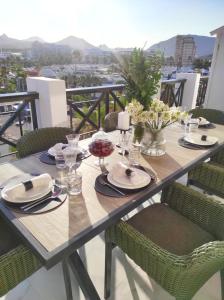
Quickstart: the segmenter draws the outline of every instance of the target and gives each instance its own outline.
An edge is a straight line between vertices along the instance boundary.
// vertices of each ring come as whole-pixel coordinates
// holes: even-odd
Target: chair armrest
[[[197,186],[197,185],[203,189],[210,191],[215,194],[221,196],[219,197],[223,197],[224,193],[224,164],[223,166],[213,162],[208,162],[210,163],[203,163],[199,165],[193,169],[188,173],[188,178],[191,182]]]
[[[22,281],[28,277],[42,266],[31,250],[22,245],[20,245],[15,248],[7,253],[0,256],[0,296],[4,295]]]
[[[216,239],[220,240],[224,240],[224,204],[214,199],[196,191],[186,186],[184,186],[178,183],[175,183],[170,186],[164,189],[162,193],[161,202],[167,203],[170,207],[178,212],[207,231],[214,235]]]

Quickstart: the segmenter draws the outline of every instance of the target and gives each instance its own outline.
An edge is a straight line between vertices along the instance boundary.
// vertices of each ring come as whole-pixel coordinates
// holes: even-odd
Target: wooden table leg
[[[75,251],[69,258],[70,265],[72,270],[81,289],[86,299],[87,300],[100,300],[100,298],[94,286],[80,257],[77,251]]]

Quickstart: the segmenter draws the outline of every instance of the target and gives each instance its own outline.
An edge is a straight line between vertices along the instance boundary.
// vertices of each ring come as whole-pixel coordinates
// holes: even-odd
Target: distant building
[[[27,91],[26,78],[22,77],[17,77],[16,80],[16,91],[19,92],[23,92]]]
[[[56,73],[51,69],[53,68],[47,67],[42,67],[39,72],[39,75],[45,77],[49,78],[53,78],[53,79],[57,78]]]
[[[1,48],[0,55],[0,59],[6,59],[10,57],[17,57],[21,58],[23,57],[22,53],[16,52],[3,51]]]
[[[178,35],[176,38],[175,60],[175,62],[178,67],[187,66],[191,66],[195,57],[196,49],[194,38],[192,36],[184,35]]]

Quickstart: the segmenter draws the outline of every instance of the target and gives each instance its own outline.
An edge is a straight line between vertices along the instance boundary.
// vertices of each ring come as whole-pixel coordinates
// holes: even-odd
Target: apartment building
[[[176,65],[180,67],[183,66],[188,66],[192,65],[194,58],[195,58],[196,48],[195,42],[192,36],[186,35],[178,35],[176,38],[175,60]]]

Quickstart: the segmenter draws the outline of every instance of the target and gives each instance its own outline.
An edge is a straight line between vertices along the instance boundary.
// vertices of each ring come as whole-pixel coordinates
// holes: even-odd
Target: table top
[[[9,223],[12,227],[34,251],[39,258],[46,267],[50,267],[59,262],[73,251],[117,221],[126,214],[154,195],[164,187],[187,172],[197,164],[209,157],[224,146],[224,137],[223,132],[224,126],[218,125],[213,129],[199,129],[200,133],[215,136],[219,138],[219,144],[205,150],[195,150],[184,148],[178,145],[178,140],[183,134],[183,130],[179,125],[169,127],[164,130],[164,134],[166,139],[166,155],[159,157],[152,157],[141,154],[140,163],[144,166],[150,168],[157,174],[157,182],[148,188],[140,192],[123,197],[118,198],[108,197],[96,192],[94,188],[95,178],[100,174],[100,170],[94,163],[96,157],[91,156],[84,160],[79,169],[83,176],[82,194],[78,196],[71,196],[60,206],[54,210],[43,214],[35,215],[18,213],[7,207],[1,199],[0,202],[0,213]],[[25,158],[8,163],[1,164],[0,171],[0,183],[13,176],[24,173],[48,173],[54,177],[56,174],[56,167],[39,162],[39,153]],[[111,156],[105,158],[110,164],[119,161],[121,157],[116,149]],[[110,133],[112,139],[117,143],[119,136],[119,131]],[[91,140],[87,139],[80,142],[83,147],[87,146]]]

